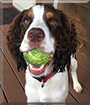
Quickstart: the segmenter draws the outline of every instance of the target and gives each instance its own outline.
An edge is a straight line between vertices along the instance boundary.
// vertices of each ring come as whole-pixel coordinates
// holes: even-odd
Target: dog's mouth
[[[30,64],[28,64],[29,68],[29,71],[34,75],[38,75],[42,74],[45,70],[45,68],[49,65],[52,58],[52,55],[51,55],[48,61],[45,65],[40,66],[36,67],[38,66],[34,66]]]

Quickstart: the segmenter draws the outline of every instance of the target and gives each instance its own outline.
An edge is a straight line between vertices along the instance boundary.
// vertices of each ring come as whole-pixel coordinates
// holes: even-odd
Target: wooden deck
[[[24,80],[25,76],[25,73],[23,71],[19,72],[17,71],[15,63],[10,54],[6,45],[6,38],[7,32],[9,28],[9,24],[5,23],[6,24],[0,25],[0,64],[1,68],[0,73],[3,73],[1,74],[3,75],[0,74],[0,96],[1,94],[0,102],[4,102],[3,103],[2,105],[4,105],[4,103],[6,103],[5,105],[26,105],[26,98],[24,90],[25,78]],[[77,51],[76,55],[77,55],[78,64],[79,64],[77,72],[79,80],[83,88],[83,89],[82,93],[76,93],[72,87],[72,80],[70,76],[69,92],[68,96],[66,100],[67,105],[85,105],[83,104],[87,105],[90,105],[90,104],[88,104],[89,100],[88,102],[88,93],[90,93],[90,89],[88,85],[88,73],[90,76],[90,72],[87,68],[87,58],[79,52]],[[3,4],[3,8],[8,8],[12,7],[12,5],[8,3],[9,4]],[[2,78],[3,76],[3,84],[2,82]],[[2,19],[4,22],[6,21]],[[2,63],[2,59],[3,57],[3,61]],[[2,45],[3,42],[3,47]],[[8,12],[10,12],[9,10]],[[10,17],[12,17],[11,15]],[[3,30],[2,28],[3,26]]]

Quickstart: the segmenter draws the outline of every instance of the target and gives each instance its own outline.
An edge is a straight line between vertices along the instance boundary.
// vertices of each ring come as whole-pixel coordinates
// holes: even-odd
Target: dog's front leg
[[[71,74],[73,82],[73,87],[76,92],[80,93],[82,90],[82,88],[78,80],[76,71],[77,69],[77,65],[78,67],[77,61],[73,55],[71,55],[71,67],[70,65],[71,70]]]

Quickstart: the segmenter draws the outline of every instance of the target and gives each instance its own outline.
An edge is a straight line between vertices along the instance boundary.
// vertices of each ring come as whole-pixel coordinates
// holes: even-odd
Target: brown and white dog
[[[67,98],[68,92],[68,72],[69,66],[71,69],[71,74],[73,81],[73,86],[76,92],[81,92],[82,88],[77,78],[76,70],[77,68],[77,61],[75,58],[75,54],[78,41],[77,39],[77,35],[74,24],[70,23],[68,20],[66,15],[61,11],[56,9],[52,6],[48,4],[44,4],[46,5],[38,5],[34,6],[27,10],[25,10],[18,15],[16,17],[13,21],[7,36],[7,40],[8,40],[7,44],[12,56],[16,62],[17,64],[17,69],[20,70],[25,70],[25,78],[26,82],[25,87],[25,91],[27,98],[27,102],[37,102],[37,103],[41,102],[43,103],[48,102],[52,103],[59,102],[65,103],[65,99]],[[51,56],[48,62],[44,65],[40,67],[36,67],[31,65],[31,64],[26,63],[23,57],[23,52],[29,51],[30,50],[34,48],[36,48],[40,49],[45,52],[51,54]]]

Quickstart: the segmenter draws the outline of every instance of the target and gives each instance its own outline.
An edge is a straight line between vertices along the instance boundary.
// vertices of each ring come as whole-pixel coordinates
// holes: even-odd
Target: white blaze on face
[[[29,39],[27,38],[28,34],[29,31],[33,28],[38,28],[42,29],[45,35],[45,37],[43,41],[40,46],[40,48],[44,51],[49,53],[54,52],[54,42],[55,44],[54,40],[50,37],[50,32],[48,28],[45,23],[44,18],[43,20],[44,10],[44,6],[37,5],[37,6],[32,7],[32,11],[34,15],[34,17],[33,21],[28,28],[25,34],[22,42],[20,47],[20,51],[24,52],[27,51],[31,50],[31,47],[29,43],[28,44]]]

